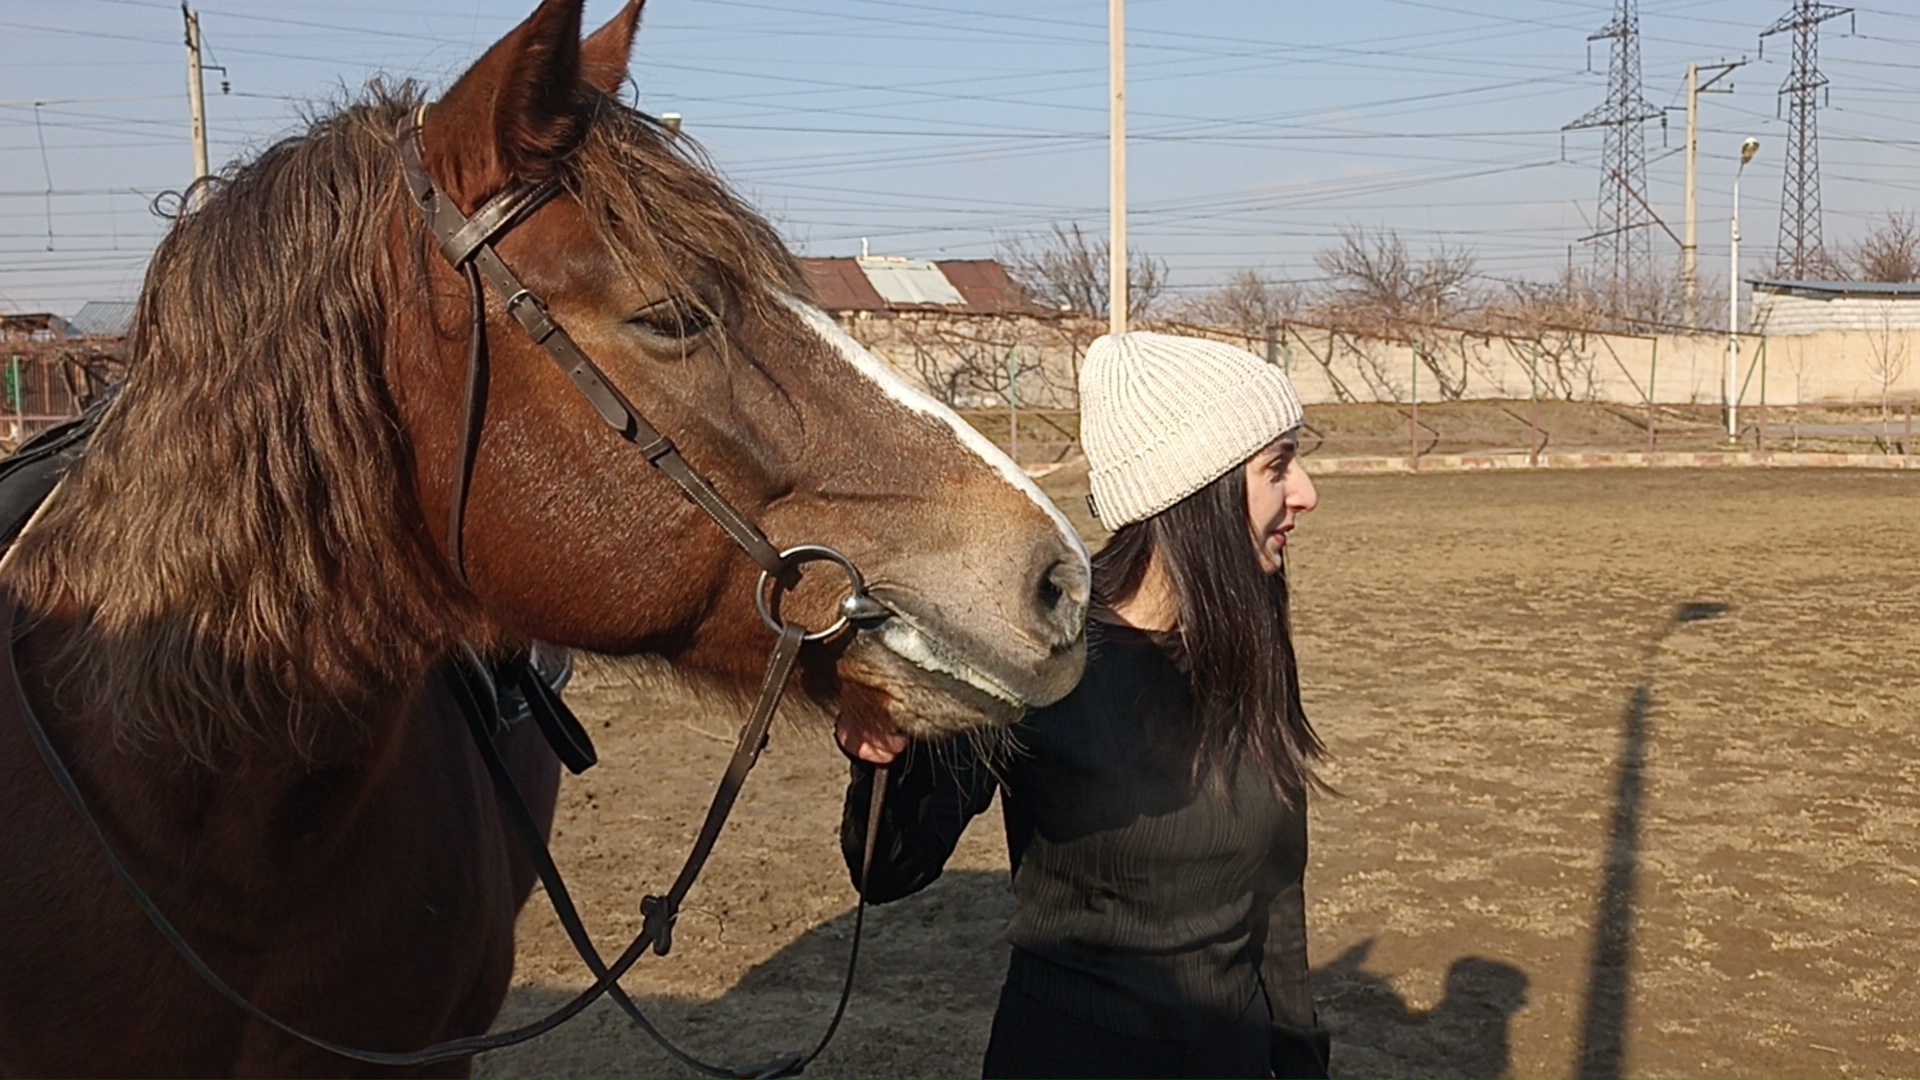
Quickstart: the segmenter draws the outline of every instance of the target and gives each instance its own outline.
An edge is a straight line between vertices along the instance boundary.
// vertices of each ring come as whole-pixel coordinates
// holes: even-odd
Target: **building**
[[[1752,280],[1752,331],[1772,336],[1808,335],[1825,331],[1860,331],[1879,332],[1920,330],[1920,283],[1761,280]]]
[[[0,315],[0,443],[15,443],[40,430],[74,416],[125,374],[124,337],[132,318],[133,304],[118,302],[90,302],[71,320],[44,313]]]
[[[29,342],[43,342],[64,341],[71,337],[66,320],[49,313],[25,313],[21,314],[0,314],[0,344],[13,345]]]

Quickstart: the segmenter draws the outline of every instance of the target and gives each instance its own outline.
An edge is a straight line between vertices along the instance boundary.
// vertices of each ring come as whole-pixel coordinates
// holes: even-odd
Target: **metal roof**
[[[73,332],[82,336],[97,337],[125,337],[129,331],[137,306],[134,301],[89,301],[67,322]]]
[[[1812,299],[1867,298],[1887,300],[1900,299],[1920,299],[1920,282],[1807,281],[1791,280],[1751,279],[1750,283],[1756,291],[1769,294],[1799,296]]]
[[[929,261],[894,257],[860,257],[855,263],[877,293],[891,305],[904,306],[917,305],[964,306],[966,300],[934,263]]]

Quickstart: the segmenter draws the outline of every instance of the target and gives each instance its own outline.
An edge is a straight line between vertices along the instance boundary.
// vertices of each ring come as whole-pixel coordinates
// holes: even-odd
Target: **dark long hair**
[[[1151,518],[1122,526],[1093,560],[1093,588],[1098,601],[1109,606],[1123,603],[1139,592],[1156,551],[1161,558],[1177,603],[1179,638],[1190,661],[1196,736],[1195,776],[1224,776],[1244,760],[1270,775],[1282,797],[1292,801],[1309,787],[1324,787],[1311,766],[1324,750],[1302,707],[1291,638],[1285,570],[1269,575],[1262,570],[1249,519],[1244,469],[1236,467],[1194,494]]]

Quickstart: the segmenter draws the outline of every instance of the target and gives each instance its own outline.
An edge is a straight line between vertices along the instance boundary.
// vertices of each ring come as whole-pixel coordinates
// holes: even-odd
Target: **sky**
[[[1130,238],[1134,247],[1166,261],[1176,292],[1205,291],[1240,269],[1311,282],[1315,255],[1352,227],[1396,229],[1417,252],[1441,245],[1474,253],[1486,284],[1551,278],[1570,260],[1588,260],[1600,180],[1601,132],[1561,130],[1605,100],[1609,43],[1587,41],[1613,18],[1614,0],[1128,0]],[[1107,5],[1105,0],[651,0],[636,51],[628,99],[649,112],[677,112],[720,170],[805,255],[883,254],[935,259],[991,257],[1003,243],[1070,222],[1104,235],[1107,211]],[[170,0],[0,0],[0,310],[72,313],[87,299],[132,299],[166,220],[153,210],[192,178],[182,10]],[[533,0],[200,0],[212,161],[244,160],[355,94],[374,75],[415,79],[437,91],[534,7]],[[1790,36],[1758,37],[1791,8],[1791,0],[1640,0],[1643,96],[1670,117],[1646,125],[1648,200],[1676,234],[1682,231],[1685,67],[1746,58],[1727,94],[1701,96],[1699,226],[1701,267],[1724,282],[1730,193],[1739,143],[1752,134],[1763,146],[1742,180],[1743,254],[1770,255],[1779,222],[1785,125],[1777,91],[1789,74]],[[1830,83],[1819,120],[1824,229],[1829,248],[1856,238],[1887,214],[1920,206],[1920,4],[1880,0],[1824,24],[1819,62]],[[613,16],[620,0],[588,0],[590,26]],[[1676,242],[1654,233],[1656,255],[1676,259]]]

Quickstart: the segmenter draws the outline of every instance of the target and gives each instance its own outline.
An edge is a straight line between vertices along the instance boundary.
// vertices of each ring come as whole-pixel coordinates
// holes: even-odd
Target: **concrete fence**
[[[1641,336],[1554,330],[1504,335],[1454,330],[1423,331],[1413,339],[1391,340],[1322,327],[1288,323],[1257,334],[1150,323],[1144,328],[1201,334],[1240,345],[1287,368],[1306,403],[1530,399],[1634,405],[1702,405],[1723,403],[1729,347],[1725,335]],[[1104,322],[1075,318],[886,316],[843,319],[848,330],[883,359],[948,402],[964,408],[1024,407],[1075,408],[1074,371],[1087,345],[1105,329]],[[1920,330],[1890,328],[1795,335],[1742,335],[1737,368],[1739,404],[1866,406],[1920,404]]]

